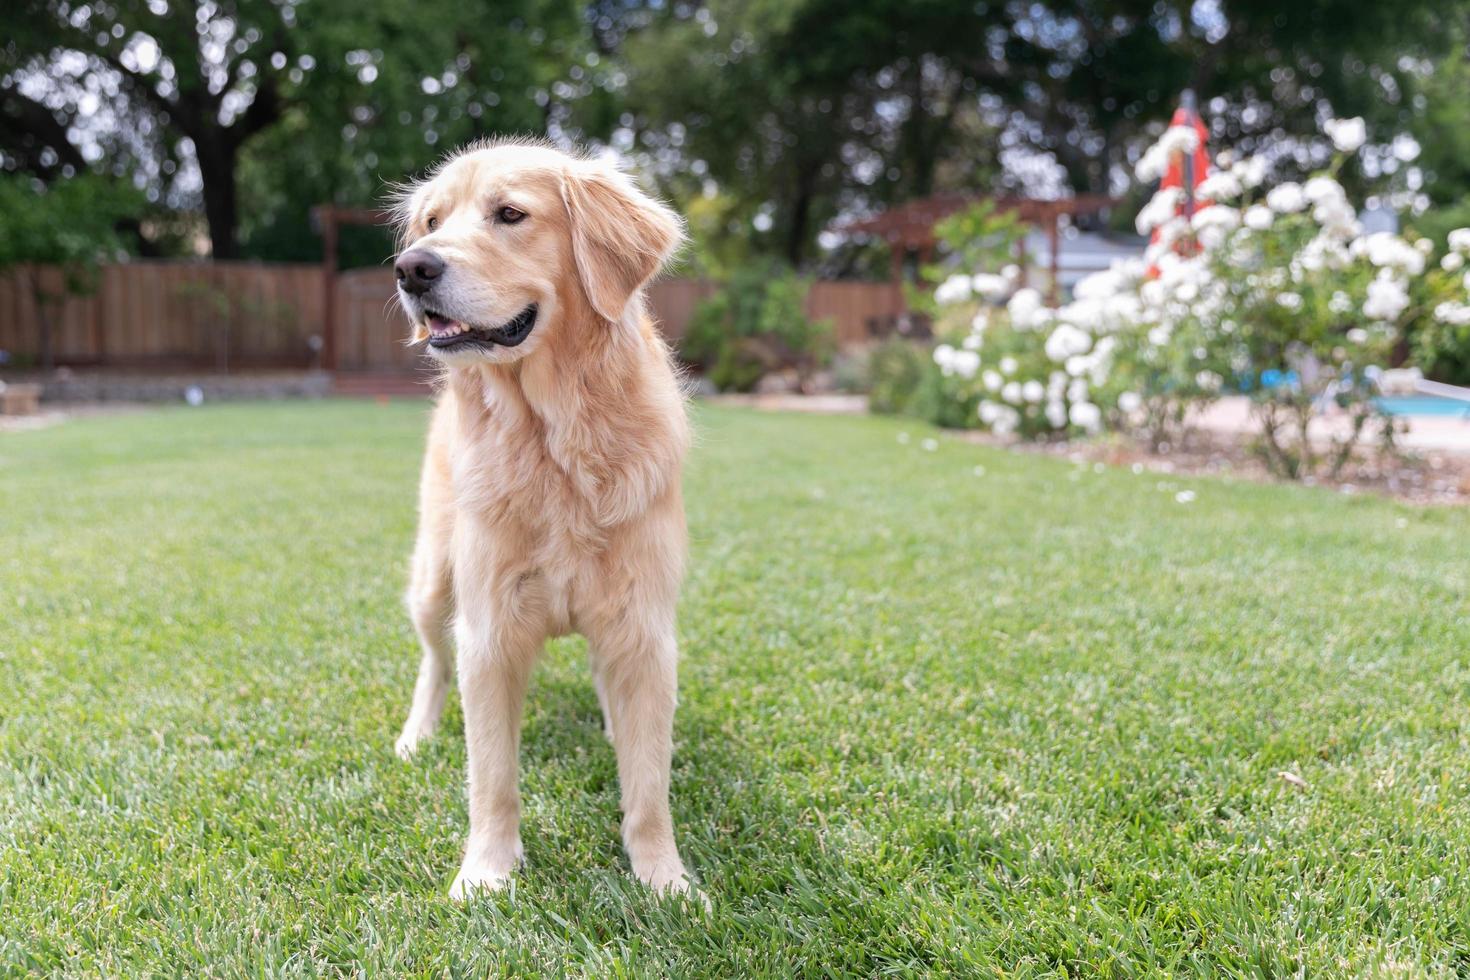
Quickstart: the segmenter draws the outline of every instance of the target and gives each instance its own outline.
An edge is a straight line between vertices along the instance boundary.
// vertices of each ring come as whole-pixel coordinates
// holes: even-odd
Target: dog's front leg
[[[623,814],[623,839],[634,875],[657,892],[687,893],[691,886],[675,842],[669,802],[673,720],[676,702],[677,650],[671,614],[666,617],[654,616],[651,622],[621,620],[605,623],[589,635],[607,707],[619,774]]]
[[[476,889],[498,889],[504,886],[524,856],[519,831],[518,754],[524,697],[534,662],[544,637],[511,622],[488,619],[477,621],[462,615],[457,619],[458,673],[467,740],[470,832],[462,866],[450,890],[451,898],[463,899]]]

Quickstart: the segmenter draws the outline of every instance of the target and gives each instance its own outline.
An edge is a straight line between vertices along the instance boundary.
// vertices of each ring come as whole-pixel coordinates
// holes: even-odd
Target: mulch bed
[[[1284,482],[1269,472],[1245,439],[1232,439],[1213,433],[1192,431],[1177,445],[1164,446],[1157,452],[1142,443],[1117,435],[1088,440],[1029,443],[1004,439],[982,432],[963,432],[960,437],[977,443],[1060,457],[1080,463],[1097,463],[1162,474],[1226,476],[1260,482]],[[1328,487],[1345,494],[1374,493],[1421,505],[1470,503],[1470,457],[1444,452],[1402,451],[1396,455],[1366,451],[1346,465],[1335,478],[1322,475],[1301,480],[1303,485]]]

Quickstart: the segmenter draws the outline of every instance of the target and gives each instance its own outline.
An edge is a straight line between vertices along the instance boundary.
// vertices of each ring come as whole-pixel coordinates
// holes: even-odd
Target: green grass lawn
[[[523,751],[526,867],[512,892],[459,907],[446,899],[467,824],[459,708],[413,765],[392,755],[418,657],[402,604],[425,405],[341,402],[158,410],[0,438],[0,973],[217,975],[342,974],[844,975],[1447,974],[1470,972],[1469,513],[1289,488],[1093,469],[950,441],[908,422],[698,410],[699,441],[687,474],[693,561],[680,617],[684,655],[673,807],[683,851],[713,907],[655,900],[628,879],[618,837],[617,778],[577,639],[551,643],[530,693]]]

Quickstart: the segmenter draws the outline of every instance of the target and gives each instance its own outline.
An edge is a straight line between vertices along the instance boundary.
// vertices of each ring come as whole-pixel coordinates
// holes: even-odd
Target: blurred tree
[[[1419,106],[1411,127],[1422,149],[1417,162],[1425,174],[1425,190],[1435,206],[1452,206],[1461,215],[1454,227],[1465,225],[1466,212],[1470,210],[1470,5],[1466,5],[1441,24],[1448,50],[1424,75]]]
[[[411,6],[383,0],[367,19],[363,10],[335,27],[336,36],[320,43],[338,54],[318,60],[310,80],[278,124],[253,142],[240,161],[241,196],[252,204],[242,224],[243,251],[250,256],[302,260],[319,257],[320,243],[307,224],[309,207],[322,203],[365,206],[383,203],[386,182],[402,180],[423,171],[448,150],[496,134],[548,132],[558,100],[575,95],[568,80],[584,74],[589,42],[572,0],[514,0],[471,6],[447,0],[424,0]],[[391,240],[383,228],[347,228],[342,243],[344,265],[376,264],[391,252]]]
[[[111,4],[77,5],[61,0],[19,0],[6,20],[15,28],[0,49],[0,151],[5,169],[27,171],[45,179],[93,168],[130,175],[157,198],[179,207],[201,202],[215,258],[239,255],[240,229],[269,243],[273,225],[284,222],[293,237],[305,233],[305,209],[315,198],[366,203],[381,192],[380,174],[395,179],[422,167],[448,145],[488,132],[543,128],[548,84],[563,75],[581,29],[572,0],[502,0],[493,5],[424,0],[408,6],[393,0],[198,0],[124,0]]]
[[[627,75],[625,127],[637,135],[637,148],[670,185],[711,179],[740,203],[746,236],[798,264],[808,259],[815,235],[835,213],[939,191],[1042,183],[1042,193],[1120,190],[1143,133],[1167,119],[1183,87],[1200,91],[1222,136],[1248,148],[1292,134],[1315,134],[1319,113],[1362,114],[1401,126],[1414,109],[1424,60],[1444,45],[1437,18],[1465,7],[1464,0],[1406,0],[1368,6],[1354,0],[1311,0],[1285,5],[1269,0],[1063,0],[1022,4],[976,4],[959,0],[710,0],[706,3],[632,4],[622,0],[597,4],[602,31]]]
[[[134,189],[109,178],[87,175],[58,180],[48,187],[35,177],[0,173],[0,270],[17,273],[30,291],[36,312],[40,367],[49,370],[53,365],[52,308],[70,295],[86,294],[94,287],[97,266],[126,252],[126,239],[118,233],[119,223],[139,207],[141,195]],[[41,266],[54,266],[60,269],[60,291],[46,288]]]

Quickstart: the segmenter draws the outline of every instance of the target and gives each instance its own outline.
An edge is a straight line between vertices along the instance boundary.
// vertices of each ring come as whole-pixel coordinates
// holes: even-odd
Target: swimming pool
[[[1376,404],[1387,414],[1399,416],[1429,416],[1470,418],[1470,402],[1461,401],[1429,395],[1406,395],[1404,396],[1384,396],[1376,399]]]

